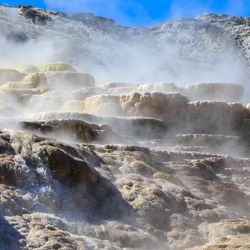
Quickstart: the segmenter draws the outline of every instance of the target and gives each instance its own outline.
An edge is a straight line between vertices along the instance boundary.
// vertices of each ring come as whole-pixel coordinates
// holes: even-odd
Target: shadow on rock
[[[22,249],[22,246],[21,241],[24,237],[15,229],[6,221],[4,217],[0,216],[0,249],[3,250],[17,250]]]

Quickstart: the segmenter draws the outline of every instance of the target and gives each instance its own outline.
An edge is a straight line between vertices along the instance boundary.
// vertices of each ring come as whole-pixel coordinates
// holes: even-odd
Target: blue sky
[[[12,0],[6,0],[0,2],[11,5],[31,5],[43,8],[67,12],[91,12],[97,15],[108,17],[115,19],[117,23],[127,25],[134,25],[138,26],[145,25],[149,25],[169,19],[184,17],[194,17],[202,13],[207,12],[222,13],[234,15],[250,16],[250,0],[26,0],[22,1]]]

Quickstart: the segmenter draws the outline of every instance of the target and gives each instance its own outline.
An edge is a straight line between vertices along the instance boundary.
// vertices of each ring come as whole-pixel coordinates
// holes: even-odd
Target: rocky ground
[[[250,249],[249,241],[250,235],[250,177],[249,126],[250,112],[249,105],[239,103],[245,88],[236,84],[199,84],[181,88],[171,84],[155,84],[151,85],[108,83],[99,85],[91,75],[76,72],[71,66],[64,64],[38,66],[24,66],[26,73],[13,69],[1,69],[0,73],[4,83],[0,87],[1,100],[0,163],[0,194],[1,216],[0,239],[0,249],[178,249]]]

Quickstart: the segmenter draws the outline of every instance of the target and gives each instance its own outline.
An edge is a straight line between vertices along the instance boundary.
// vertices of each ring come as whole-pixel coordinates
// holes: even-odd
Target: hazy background
[[[0,2],[1,3],[15,6],[16,5],[31,5],[43,8],[66,12],[91,12],[97,15],[112,18],[119,24],[137,26],[152,25],[169,19],[193,17],[205,12],[221,13],[239,16],[249,16],[250,12],[250,0],[192,0],[157,0],[153,1],[149,0],[70,0],[72,1],[64,0],[26,0],[22,1],[16,0],[6,0]]]
[[[240,50],[235,47],[235,42],[225,30],[219,27],[202,22],[204,21],[183,20],[161,25],[152,29],[135,29],[130,33],[124,31],[120,32],[119,27],[110,25],[105,26],[104,31],[90,28],[86,25],[69,19],[55,19],[52,25],[42,27],[34,25],[30,26],[17,15],[16,26],[11,27],[18,33],[23,33],[32,38],[23,43],[14,44],[2,35],[0,39],[0,50],[1,62],[0,66],[12,68],[22,64],[38,64],[60,62],[72,64],[78,71],[90,73],[100,82],[107,81],[143,83],[152,83],[173,82],[180,87],[189,84],[206,82],[221,83],[236,83],[241,84],[248,88],[248,77],[245,59]],[[67,12],[78,12],[91,11],[98,15],[113,17],[118,23],[134,25],[146,25],[169,19],[180,17],[196,16],[205,12],[215,12],[239,15],[246,15],[250,8],[250,1],[213,0],[205,1],[192,0],[188,1],[173,0],[169,1],[154,1],[130,0],[126,1],[116,0],[105,1],[101,0],[76,0],[70,1],[47,0],[43,1],[7,1],[3,3],[12,5],[31,4],[35,6]],[[11,26],[13,22],[12,15],[6,14],[7,21]],[[39,36],[34,40],[31,34],[38,32]],[[102,22],[104,20],[96,18],[95,22]],[[6,29],[7,37],[10,29],[8,25]],[[72,31],[74,36],[66,36]]]

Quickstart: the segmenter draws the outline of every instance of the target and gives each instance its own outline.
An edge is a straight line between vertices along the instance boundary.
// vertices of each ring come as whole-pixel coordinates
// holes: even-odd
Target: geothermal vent
[[[111,20],[88,14],[66,14],[22,6],[15,8],[0,5],[0,250],[60,249],[69,250],[100,249],[115,250],[122,249],[191,250],[250,249],[250,112],[249,69],[250,65],[249,18],[207,14],[194,19],[180,19],[149,28],[131,28],[117,25]]]

